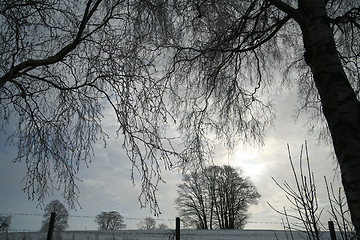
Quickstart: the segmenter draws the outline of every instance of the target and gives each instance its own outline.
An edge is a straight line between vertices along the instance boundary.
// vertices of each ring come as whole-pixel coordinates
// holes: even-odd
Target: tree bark
[[[332,30],[329,25],[325,7],[325,0],[299,0],[299,10],[300,14],[296,20],[300,25],[302,31],[305,50],[305,61],[310,66],[316,86],[320,95],[323,111],[329,127],[332,137],[335,151],[341,171],[342,182],[351,214],[352,222],[355,227],[358,239],[360,239],[360,104],[352,87],[344,71],[341,61],[337,52]]]

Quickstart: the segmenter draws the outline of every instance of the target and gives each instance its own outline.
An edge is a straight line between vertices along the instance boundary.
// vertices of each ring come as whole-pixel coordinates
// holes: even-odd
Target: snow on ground
[[[175,240],[175,230],[121,230],[119,231],[69,231],[58,233],[54,233],[53,240]],[[283,240],[292,239],[289,232],[285,232],[280,230],[181,230],[181,240],[258,240]],[[32,232],[19,232],[13,233],[0,233],[0,240],[46,240],[47,236],[47,233]],[[306,239],[304,232],[292,232],[294,240]],[[324,232],[324,239],[330,239],[329,232]]]

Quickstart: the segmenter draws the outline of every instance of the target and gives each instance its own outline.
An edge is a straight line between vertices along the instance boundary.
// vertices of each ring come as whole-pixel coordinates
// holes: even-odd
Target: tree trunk
[[[299,0],[299,8],[300,14],[296,21],[300,24],[303,35],[304,46],[306,51],[305,56],[306,63],[310,66],[316,86],[320,95],[323,111],[329,127],[332,137],[335,151],[341,171],[342,182],[351,214],[352,222],[355,227],[358,239],[360,239],[360,104],[353,89],[350,84],[342,66],[341,61],[337,53],[332,31],[327,19],[324,0]]]

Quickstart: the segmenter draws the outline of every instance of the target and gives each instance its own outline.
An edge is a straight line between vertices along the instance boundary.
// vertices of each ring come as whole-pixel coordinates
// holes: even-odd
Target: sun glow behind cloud
[[[231,158],[232,161],[230,163],[236,167],[240,168],[244,171],[244,175],[251,177],[253,179],[258,177],[262,175],[263,169],[263,165],[257,161],[257,160],[259,156],[259,152],[255,149],[246,149],[238,148],[235,152]]]
[[[263,176],[264,164],[259,159],[261,158],[260,149],[249,147],[239,146],[234,149],[232,153],[223,153],[221,157],[216,159],[216,165],[229,165],[236,168],[240,168],[243,172],[244,176],[250,177],[253,180],[257,180]]]

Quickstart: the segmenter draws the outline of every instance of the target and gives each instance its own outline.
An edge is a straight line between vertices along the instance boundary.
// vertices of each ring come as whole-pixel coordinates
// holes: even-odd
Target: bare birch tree
[[[88,165],[94,155],[93,146],[98,141],[106,143],[108,136],[102,127],[103,111],[107,108],[112,109],[119,128],[113,130],[123,137],[122,145],[131,161],[133,171],[132,178],[137,172],[141,175],[143,190],[141,194],[142,204],[150,203],[152,209],[158,212],[158,208],[154,194],[157,182],[161,181],[160,166],[171,167],[170,156],[176,154],[169,138],[165,137],[163,132],[170,116],[169,111],[165,106],[166,97],[164,93],[168,87],[164,82],[156,80],[157,68],[154,62],[158,54],[154,44],[162,41],[154,37],[163,35],[162,27],[165,16],[160,5],[144,1],[101,0],[75,1],[52,1],[3,1],[0,5],[1,23],[0,36],[0,121],[2,129],[9,131],[9,142],[17,145],[18,153],[15,160],[26,164],[27,170],[24,180],[24,190],[31,199],[37,199],[41,201],[55,189],[63,189],[63,195],[69,206],[74,207],[79,193],[76,175],[81,165]]]
[[[359,87],[359,59],[360,7],[357,1],[308,0],[288,1],[275,0],[261,1],[227,1],[199,1],[195,4],[185,1],[178,2],[179,16],[176,22],[185,30],[182,44],[169,45],[175,49],[173,61],[175,66],[171,70],[180,82],[177,86],[193,86],[196,90],[184,91],[192,103],[184,106],[197,106],[197,112],[193,108],[184,114],[185,126],[193,131],[195,136],[205,140],[205,129],[211,129],[230,143],[233,138],[229,133],[237,133],[242,139],[253,140],[261,139],[264,127],[272,117],[270,105],[264,104],[260,94],[275,82],[273,70],[283,68],[288,75],[286,79],[291,82],[298,81],[301,110],[308,111],[313,114],[310,120],[311,128],[325,120],[327,127],[321,127],[330,135],[341,172],[342,180],[352,218],[358,238],[360,234],[360,169],[360,118]]]

